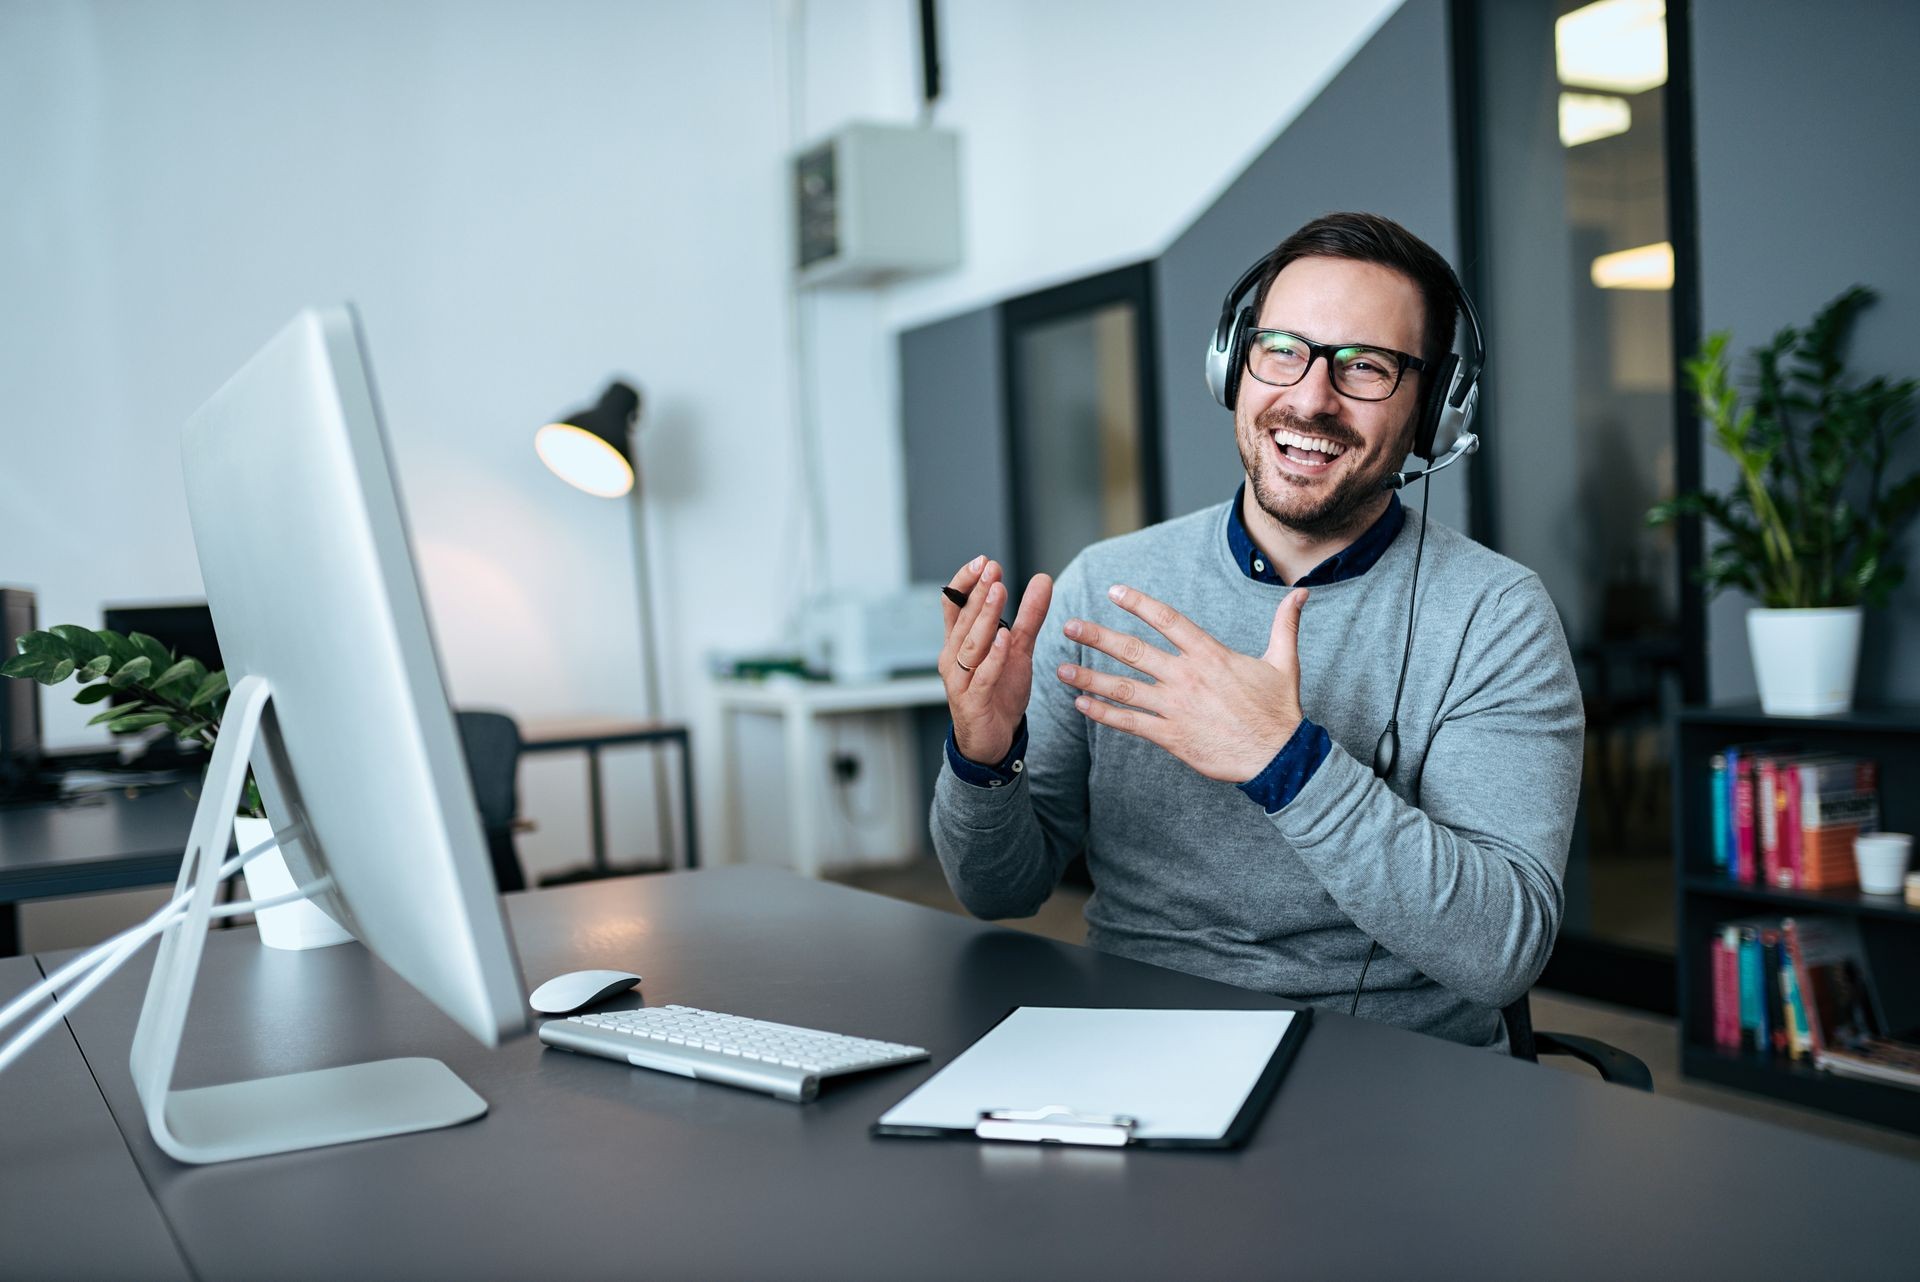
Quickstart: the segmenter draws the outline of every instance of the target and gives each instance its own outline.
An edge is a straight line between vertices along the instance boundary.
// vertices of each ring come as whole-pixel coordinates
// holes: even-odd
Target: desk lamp
[[[632,531],[644,683],[649,715],[659,720],[663,713],[652,628],[649,563],[638,471],[638,423],[642,400],[640,393],[626,381],[611,382],[595,405],[573,411],[539,428],[535,435],[535,451],[550,470],[563,481],[597,497],[617,499],[632,495],[628,505]],[[656,752],[653,764],[655,803],[663,859],[671,861],[673,848],[664,765]]]

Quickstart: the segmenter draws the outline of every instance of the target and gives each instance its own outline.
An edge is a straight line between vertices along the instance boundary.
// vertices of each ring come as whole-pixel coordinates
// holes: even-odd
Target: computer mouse
[[[641,976],[632,972],[596,969],[571,972],[550,979],[534,990],[528,999],[533,1010],[548,1014],[565,1015],[610,998],[631,989],[640,982]]]

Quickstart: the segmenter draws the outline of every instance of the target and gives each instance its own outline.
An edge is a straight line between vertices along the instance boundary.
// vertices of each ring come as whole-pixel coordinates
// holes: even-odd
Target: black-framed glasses
[[[1318,344],[1291,332],[1273,329],[1254,329],[1248,339],[1247,372],[1260,382],[1279,387],[1294,386],[1305,377],[1315,360],[1326,359],[1336,391],[1351,399],[1366,401],[1388,400],[1396,391],[1407,370],[1426,370],[1428,362],[1409,354],[1385,348],[1356,344]]]

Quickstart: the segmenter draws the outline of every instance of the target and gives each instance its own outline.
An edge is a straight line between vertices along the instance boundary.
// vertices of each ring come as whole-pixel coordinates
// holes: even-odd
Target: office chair
[[[513,841],[518,810],[517,767],[522,741],[515,721],[503,713],[461,710],[455,714],[498,888],[502,892],[525,890],[527,882]]]
[[[1541,1054],[1568,1054],[1594,1068],[1604,1080],[1650,1093],[1654,1090],[1651,1075],[1645,1063],[1636,1057],[1598,1040],[1580,1036],[1535,1031],[1532,1026],[1529,999],[1524,995],[1501,1011],[1508,1036],[1511,1055],[1536,1064]]]

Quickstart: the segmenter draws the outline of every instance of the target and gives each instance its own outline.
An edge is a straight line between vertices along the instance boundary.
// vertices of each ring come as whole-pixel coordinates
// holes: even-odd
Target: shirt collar
[[[1234,563],[1253,581],[1279,586],[1320,586],[1359,577],[1371,568],[1387,550],[1404,524],[1405,510],[1396,493],[1390,496],[1389,505],[1379,518],[1349,545],[1320,563],[1293,585],[1286,584],[1275,568],[1253,543],[1240,515],[1241,499],[1246,486],[1243,481],[1230,506],[1227,527],[1227,540]]]

